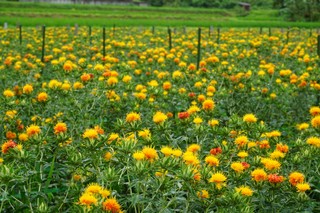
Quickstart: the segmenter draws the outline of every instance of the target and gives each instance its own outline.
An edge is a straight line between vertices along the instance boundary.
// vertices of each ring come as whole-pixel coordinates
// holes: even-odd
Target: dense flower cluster
[[[22,211],[51,212],[171,212],[209,212],[224,211],[237,212],[278,211],[289,212],[293,209],[300,211],[316,211],[319,170],[320,155],[319,58],[316,54],[316,35],[305,31],[291,29],[290,40],[279,30],[274,30],[272,35],[252,29],[248,30],[222,29],[217,40],[217,31],[212,34],[203,33],[201,43],[201,60],[197,63],[197,32],[190,28],[187,33],[177,30],[172,37],[173,46],[169,50],[167,44],[167,31],[160,29],[154,33],[147,29],[115,28],[111,34],[108,29],[103,52],[102,29],[80,28],[76,36],[70,27],[47,28],[45,55],[41,61],[41,36],[35,28],[24,29],[22,45],[18,44],[14,29],[0,30],[0,76],[1,82],[0,127],[2,150],[0,157],[0,188],[4,196],[0,209],[5,212]]]

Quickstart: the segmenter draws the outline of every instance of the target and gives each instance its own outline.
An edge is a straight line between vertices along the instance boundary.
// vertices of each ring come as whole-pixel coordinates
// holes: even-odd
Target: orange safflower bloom
[[[54,128],[54,134],[56,134],[63,133],[67,131],[67,125],[64,123],[60,122],[56,124]]]
[[[3,144],[2,145],[2,153],[4,154],[8,152],[10,148],[13,148],[17,146],[17,144],[12,140],[10,140],[8,141]]]
[[[108,199],[102,203],[103,209],[112,213],[117,213],[121,211],[121,207],[120,205],[115,198],[110,198]]]
[[[303,174],[298,172],[292,172],[289,176],[289,181],[291,184],[291,185],[295,186],[299,183],[303,183],[304,182],[304,178],[305,178]]]
[[[281,152],[286,153],[288,152],[289,148],[287,145],[279,144],[277,144],[276,147],[277,150]]]
[[[39,102],[43,102],[47,101],[48,97],[48,94],[44,92],[42,92],[38,94],[37,99]]]
[[[268,177],[268,181],[271,183],[275,184],[283,182],[284,178],[283,176],[280,176],[276,174],[269,174]]]
[[[150,160],[148,161],[152,161],[157,158],[158,158],[158,156],[157,151],[153,148],[149,147],[145,147],[142,149],[142,153],[144,154],[145,159]]]
[[[38,135],[41,131],[40,127],[36,125],[29,125],[31,126],[27,127],[26,132],[29,137],[34,135]]]
[[[207,111],[213,110],[215,106],[215,104],[213,100],[209,99],[205,100],[202,104],[202,108]]]
[[[16,133],[9,131],[7,132],[6,133],[6,138],[9,139],[15,139],[16,137]]]
[[[190,116],[188,112],[179,112],[178,114],[178,118],[183,120],[184,119],[190,118],[188,117]]]

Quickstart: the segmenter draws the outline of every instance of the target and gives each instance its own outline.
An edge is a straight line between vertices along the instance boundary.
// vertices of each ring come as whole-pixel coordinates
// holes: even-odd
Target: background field
[[[113,26],[114,24],[118,26],[167,26],[176,27],[180,26],[197,27],[207,27],[211,26],[230,27],[292,27],[315,28],[320,27],[320,22],[290,22],[284,21],[283,17],[278,16],[278,10],[266,9],[253,9],[248,16],[243,16],[239,10],[209,9],[197,8],[193,8],[145,7],[132,6],[96,5],[74,5],[44,4],[29,3],[9,2],[0,1],[0,22],[2,26],[5,21],[10,25],[22,24],[24,26],[34,26],[38,25],[57,26],[62,26],[78,24],[80,25],[103,26]]]

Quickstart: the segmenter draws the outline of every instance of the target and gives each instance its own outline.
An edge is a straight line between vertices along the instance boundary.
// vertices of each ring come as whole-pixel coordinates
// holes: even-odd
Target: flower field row
[[[172,34],[172,46],[169,50],[167,30],[158,29],[154,32],[141,28],[118,28],[107,30],[105,44],[103,46],[102,29],[81,27],[77,29],[60,28],[47,28],[44,49],[41,30],[36,28],[24,28],[19,41],[19,31],[15,29],[0,30],[0,102],[0,123],[2,150],[0,158],[1,212],[204,212],[291,212],[311,212],[320,210],[320,151],[320,76],[316,34],[298,29],[290,29],[289,34],[274,28],[271,34],[254,29],[248,30],[223,29],[220,33],[203,30],[201,40],[201,58],[197,70],[198,38],[196,29],[178,30]]]

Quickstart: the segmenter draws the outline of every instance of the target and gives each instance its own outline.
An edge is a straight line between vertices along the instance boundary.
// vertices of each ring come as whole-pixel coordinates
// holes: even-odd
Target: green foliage
[[[291,21],[319,21],[320,19],[320,1],[316,0],[301,1],[299,0],[275,0],[273,6],[277,8],[281,8],[280,13],[286,16],[287,19]]]

